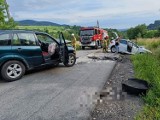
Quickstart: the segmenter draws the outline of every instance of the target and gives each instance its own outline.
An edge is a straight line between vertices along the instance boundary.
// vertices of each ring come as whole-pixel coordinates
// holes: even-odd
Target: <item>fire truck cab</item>
[[[104,39],[104,38],[108,38],[109,36],[108,37],[108,33],[107,31],[100,28],[94,27],[84,27],[80,28],[80,40],[82,47],[82,49],[85,49],[85,47],[90,47],[95,49],[99,49],[97,48],[102,47],[102,43]]]

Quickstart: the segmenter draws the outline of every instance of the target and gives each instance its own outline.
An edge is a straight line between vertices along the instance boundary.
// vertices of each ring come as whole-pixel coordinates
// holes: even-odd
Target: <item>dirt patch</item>
[[[117,64],[110,77],[106,83],[103,90],[99,93],[99,97],[97,101],[97,104],[94,110],[92,111],[91,116],[89,119],[90,120],[133,120],[139,110],[141,110],[142,106],[143,106],[143,102],[141,98],[137,96],[128,95],[127,93],[122,92],[122,84],[121,86],[122,81],[126,81],[129,78],[135,77],[134,76],[133,66],[130,60],[130,56],[128,55],[120,55],[121,59],[121,61],[117,62]]]

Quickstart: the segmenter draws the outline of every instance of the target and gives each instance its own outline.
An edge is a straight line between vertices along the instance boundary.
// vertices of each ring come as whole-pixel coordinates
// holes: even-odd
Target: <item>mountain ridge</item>
[[[43,21],[29,20],[19,20],[21,21],[16,21],[17,24],[21,26],[69,26],[64,24],[63,25],[56,23],[48,21]]]
[[[155,20],[154,23],[149,24],[147,28],[150,30],[155,30],[159,28],[160,26],[160,20]]]

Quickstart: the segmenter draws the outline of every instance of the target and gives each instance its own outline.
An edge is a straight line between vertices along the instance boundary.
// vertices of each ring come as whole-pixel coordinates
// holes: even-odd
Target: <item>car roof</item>
[[[14,29],[12,30],[0,30],[0,34],[3,33],[21,33],[19,32],[28,33],[40,33],[47,34],[45,32],[41,32],[32,30],[21,30],[17,29],[19,30]]]
[[[130,41],[129,39],[128,39],[121,39],[119,40]],[[117,39],[112,39],[115,40]]]
[[[47,33],[38,31],[30,30],[21,30],[17,29],[19,30],[13,29],[11,30],[0,30],[0,34],[6,33],[10,34],[11,33],[30,33],[41,34],[45,34],[51,36]]]
[[[29,30],[0,30],[0,33],[17,33],[21,32],[26,33],[35,33],[35,31]]]
[[[127,39],[126,39],[122,39],[120,40],[131,41]]]
[[[127,39],[122,39],[120,40],[132,42],[131,40]]]

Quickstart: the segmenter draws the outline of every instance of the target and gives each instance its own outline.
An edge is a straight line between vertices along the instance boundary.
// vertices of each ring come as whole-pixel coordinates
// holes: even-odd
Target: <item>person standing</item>
[[[73,46],[75,50],[75,55],[76,53],[76,38],[74,34],[73,33],[71,34],[72,38],[71,40],[72,46]]]
[[[103,52],[108,52],[108,46],[107,41],[108,41],[106,37],[105,37],[103,41]]]
[[[115,41],[116,53],[120,52],[119,51],[119,44],[120,38],[117,38]]]

